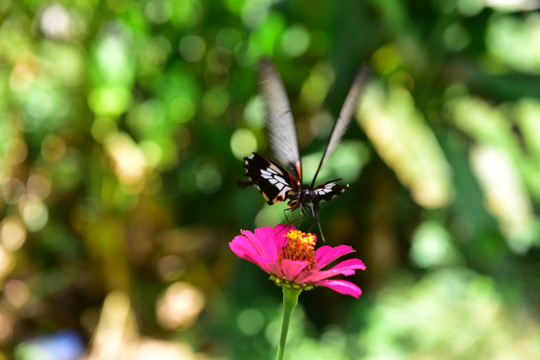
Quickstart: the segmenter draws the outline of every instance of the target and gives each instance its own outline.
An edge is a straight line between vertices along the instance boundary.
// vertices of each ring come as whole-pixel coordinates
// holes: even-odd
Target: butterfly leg
[[[289,218],[287,214],[287,211],[290,209],[284,209],[283,212],[283,214],[285,218],[287,224],[289,224],[290,223]]]
[[[305,216],[304,216],[301,212],[299,217],[295,219],[291,220],[289,216],[286,214],[291,213],[291,215],[293,210],[294,212],[294,209],[288,208],[286,209],[283,210],[283,211],[287,224],[301,223],[301,222]]]
[[[319,210],[318,204],[311,203],[311,212],[313,220],[311,225],[310,227],[310,231],[316,221],[318,226],[320,235],[324,243],[325,241],[325,239],[320,222],[319,214],[318,210]]]
[[[312,213],[310,214],[310,208],[306,205],[304,208],[306,214],[309,214],[311,215],[312,220],[307,230],[308,232],[312,232],[311,231],[313,227],[315,222],[315,218],[314,218]]]
[[[324,242],[326,241],[324,235],[320,222],[318,215],[317,213],[317,222],[320,234],[323,241]]]
[[[291,224],[291,221],[288,215],[287,214],[292,211],[291,210],[290,208],[287,208],[283,210],[283,213],[285,217],[287,224]]]

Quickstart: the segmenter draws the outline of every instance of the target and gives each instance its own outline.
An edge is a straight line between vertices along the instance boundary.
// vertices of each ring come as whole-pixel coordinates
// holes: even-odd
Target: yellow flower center
[[[315,268],[315,252],[314,248],[316,243],[316,238],[314,234],[309,233],[305,233],[299,230],[291,230],[284,236],[288,238],[288,243],[282,250],[279,256],[279,261],[286,259],[289,260],[307,261],[311,264],[307,268]]]

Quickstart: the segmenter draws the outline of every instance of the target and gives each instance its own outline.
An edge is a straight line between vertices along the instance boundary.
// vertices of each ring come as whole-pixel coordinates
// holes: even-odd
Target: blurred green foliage
[[[96,359],[114,358],[229,359],[273,359],[279,333],[281,293],[257,267],[235,258],[226,245],[239,231],[283,221],[283,204],[268,207],[256,189],[238,189],[234,182],[243,176],[242,157],[267,148],[261,100],[256,91],[256,61],[263,54],[272,58],[282,73],[297,121],[306,179],[314,172],[332,125],[359,64],[368,61],[375,71],[362,99],[356,120],[340,149],[332,157],[318,179],[341,177],[352,186],[342,197],[324,205],[320,213],[329,245],[351,244],[368,269],[352,280],[365,290],[360,300],[345,298],[322,288],[302,294],[292,325],[286,357],[301,359],[453,359],[504,358],[537,359],[540,355],[539,221],[540,187],[540,49],[537,45],[540,17],[532,1],[317,1],[225,0],[75,1],[3,0],[0,11],[0,359],[74,359],[83,352]]]

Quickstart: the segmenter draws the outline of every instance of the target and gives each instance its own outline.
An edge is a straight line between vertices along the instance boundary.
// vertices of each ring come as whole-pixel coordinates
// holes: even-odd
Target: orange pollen
[[[290,230],[285,236],[288,240],[287,244],[280,253],[278,261],[280,262],[285,259],[290,260],[308,261],[310,264],[308,268],[315,268],[315,251],[314,249],[316,241],[315,235],[310,233],[305,233],[298,230]]]

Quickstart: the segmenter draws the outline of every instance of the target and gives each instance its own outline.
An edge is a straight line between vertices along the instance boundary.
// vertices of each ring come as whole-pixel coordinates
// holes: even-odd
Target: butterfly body
[[[262,59],[260,63],[259,74],[260,79],[259,86],[266,108],[267,125],[269,144],[273,154],[281,164],[255,152],[244,158],[245,175],[250,181],[238,183],[243,186],[253,185],[260,191],[268,204],[272,205],[276,203],[288,200],[287,205],[291,211],[299,209],[302,214],[304,210],[315,220],[319,222],[318,212],[320,202],[328,201],[344,192],[350,186],[336,184],[340,179],[331,180],[315,186],[317,176],[322,166],[341,140],[349,124],[357,105],[359,96],[369,72],[367,65],[362,67],[355,78],[331,134],[314,177],[310,185],[302,183],[302,168],[295,125],[282,79],[272,63],[267,59]]]
[[[298,190],[299,191],[290,191],[288,197],[290,200],[287,205],[293,210],[297,208],[302,204],[306,204],[313,203],[316,197],[316,195],[309,185],[302,184]]]

